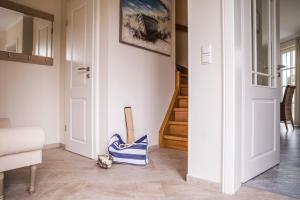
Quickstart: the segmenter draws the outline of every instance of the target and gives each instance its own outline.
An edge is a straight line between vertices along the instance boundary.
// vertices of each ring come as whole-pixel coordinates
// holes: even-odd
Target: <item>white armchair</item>
[[[29,166],[31,167],[31,172],[29,192],[31,193],[34,192],[36,168],[36,165],[42,162],[42,149],[44,145],[45,137],[44,131],[40,128],[34,127],[10,128],[10,123],[8,119],[0,118],[0,200],[4,200],[4,172],[6,171]]]

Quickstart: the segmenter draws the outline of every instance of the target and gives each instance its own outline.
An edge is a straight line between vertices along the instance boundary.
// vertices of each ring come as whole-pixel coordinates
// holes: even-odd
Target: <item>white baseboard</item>
[[[65,148],[65,144],[61,143],[54,143],[52,144],[48,144],[44,145],[43,150],[53,149],[58,148],[63,148],[63,149]],[[159,145],[151,145],[153,146],[149,146],[148,151],[148,152],[152,152],[159,149]]]
[[[54,143],[52,144],[48,144],[44,145],[43,150],[53,149],[58,148],[65,148],[65,144],[59,143]]]
[[[153,145],[148,147],[148,152],[152,152],[159,149],[159,145]]]
[[[186,180],[188,184],[199,184],[214,188],[218,191],[220,191],[221,193],[222,189],[222,185],[219,183],[203,180],[203,179],[191,176],[187,174],[186,176]]]

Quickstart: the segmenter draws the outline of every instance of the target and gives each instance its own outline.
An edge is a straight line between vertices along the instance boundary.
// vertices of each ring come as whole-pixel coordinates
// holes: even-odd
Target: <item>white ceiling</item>
[[[22,19],[23,14],[10,10],[0,7],[0,31],[6,30],[15,24],[20,20]]]
[[[290,39],[294,38],[292,37],[300,36],[300,0],[280,0],[280,37],[282,41]]]

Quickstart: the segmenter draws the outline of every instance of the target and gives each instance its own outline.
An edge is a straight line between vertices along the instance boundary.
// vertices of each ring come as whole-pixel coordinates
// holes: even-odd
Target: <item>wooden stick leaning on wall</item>
[[[125,114],[125,118],[127,131],[127,144],[133,144],[134,142],[134,128],[133,124],[132,109],[131,107],[125,107],[124,110]]]

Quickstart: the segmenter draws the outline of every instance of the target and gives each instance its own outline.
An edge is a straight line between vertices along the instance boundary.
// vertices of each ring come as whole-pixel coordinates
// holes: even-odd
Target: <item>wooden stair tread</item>
[[[188,122],[176,121],[169,121],[169,124],[172,125],[188,125]]]
[[[187,138],[187,129],[186,131],[174,130],[167,130],[165,133],[165,135],[174,135],[183,137],[184,136],[185,138],[185,134]]]
[[[180,87],[184,88],[188,88],[188,84],[180,84]]]
[[[178,99],[188,99],[188,96],[177,96]]]
[[[166,130],[166,133],[165,131],[164,135],[168,135],[182,137],[188,137],[188,130]]]
[[[185,108],[180,107],[182,108],[174,108],[174,111],[177,112],[188,112],[188,108],[184,107]]]
[[[184,73],[182,73],[181,76],[184,77],[188,77],[188,74]]]
[[[167,134],[169,135],[164,135],[164,139],[170,140],[181,141],[188,142],[188,138],[180,135],[173,135]]]

